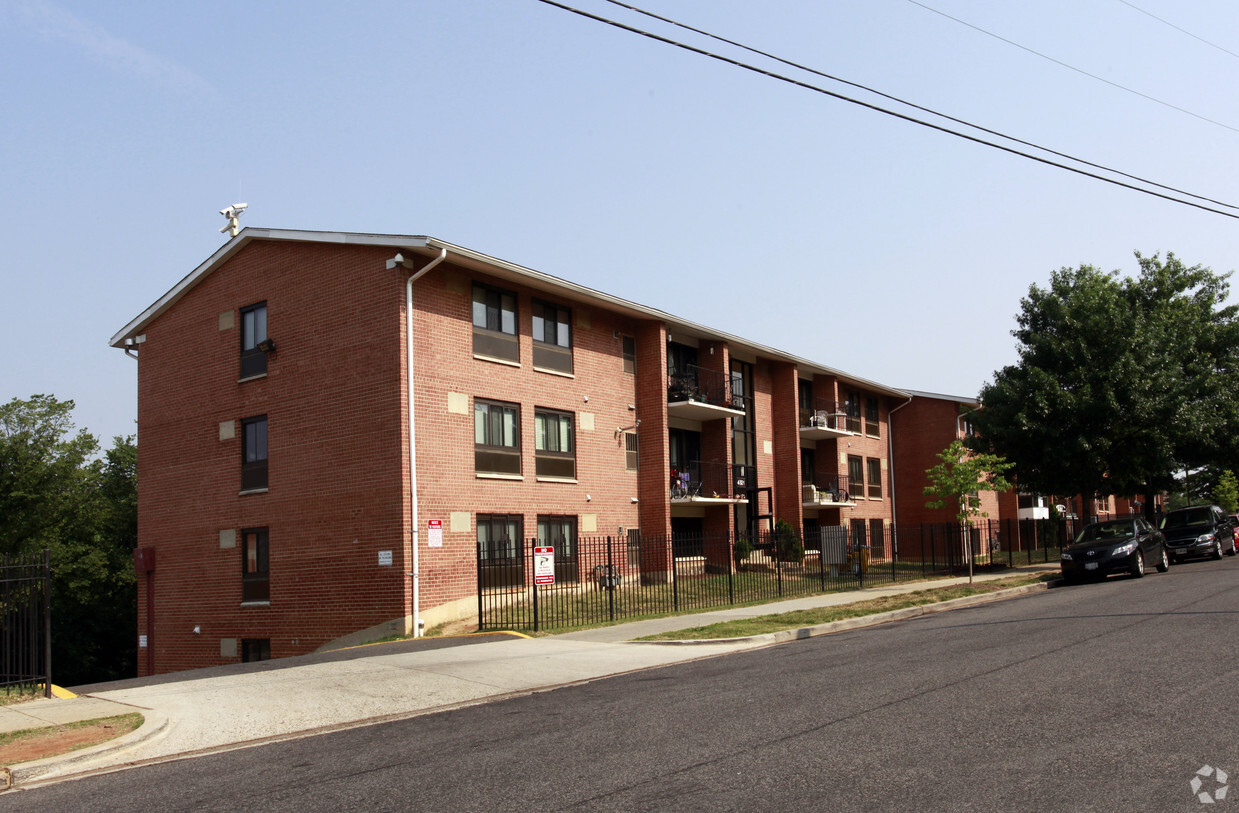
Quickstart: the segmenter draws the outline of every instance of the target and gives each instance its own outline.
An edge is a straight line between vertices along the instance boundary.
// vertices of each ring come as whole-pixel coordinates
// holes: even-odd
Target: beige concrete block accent
[[[467,415],[469,411],[469,396],[463,393],[449,392],[447,399],[447,410],[449,414],[456,414]]]
[[[236,547],[236,529],[221,529],[219,532],[219,545],[220,549],[231,549]]]
[[[771,440],[763,440],[763,450],[764,454],[769,455],[773,455],[773,444]]]
[[[236,434],[236,420],[224,421],[219,423],[219,441],[225,441],[235,438]]]
[[[580,427],[582,431],[594,431],[595,427],[595,413],[583,412],[579,413],[580,423]]]
[[[471,531],[471,514],[468,512],[451,512],[449,521],[450,523],[450,531],[464,533]]]
[[[224,331],[232,329],[235,323],[235,315],[234,311],[230,310],[225,312],[220,313],[218,319],[218,327],[220,331]]]
[[[888,468],[888,462],[886,458],[882,458],[880,461],[880,469],[882,472],[886,472]]]
[[[597,514],[582,514],[580,517],[580,533],[587,534],[597,534]]]
[[[238,639],[234,638],[220,638],[220,657],[225,658],[234,658],[238,656]]]

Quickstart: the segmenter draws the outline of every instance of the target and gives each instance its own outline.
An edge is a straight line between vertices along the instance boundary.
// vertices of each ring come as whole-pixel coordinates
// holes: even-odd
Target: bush
[[[747,537],[740,536],[736,539],[733,548],[733,556],[737,571],[744,571],[747,566],[746,562],[748,558],[754,550],[754,546]]]
[[[784,520],[779,520],[774,529],[776,554],[778,560],[782,562],[803,563],[805,552],[803,542],[790,524]]]

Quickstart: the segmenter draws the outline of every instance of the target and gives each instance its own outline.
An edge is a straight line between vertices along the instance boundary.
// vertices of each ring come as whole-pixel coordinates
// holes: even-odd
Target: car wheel
[[[1157,568],[1158,572],[1164,573],[1168,571],[1169,567],[1169,558],[1164,547],[1161,552],[1161,558]]]
[[[1216,560],[1220,560],[1223,558],[1223,554],[1220,541],[1216,540],[1215,541],[1214,549],[1212,554],[1212,558]]]
[[[1135,556],[1135,560],[1131,575],[1136,578],[1143,577],[1145,570],[1143,553],[1137,549]]]

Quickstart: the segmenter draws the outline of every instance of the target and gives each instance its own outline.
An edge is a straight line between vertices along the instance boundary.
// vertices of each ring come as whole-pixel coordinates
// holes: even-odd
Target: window
[[[636,351],[635,338],[630,336],[621,336],[622,347],[623,371],[627,373],[635,373],[635,357]]]
[[[242,639],[242,662],[252,662],[270,660],[270,639]]]
[[[562,516],[538,516],[538,544],[544,546],[549,545],[554,547],[555,575],[556,583],[579,581],[576,517]]]
[[[813,397],[812,392],[812,382],[805,379],[798,379],[797,383],[798,391],[798,403],[800,426],[810,426],[810,417],[815,414]]]
[[[498,474],[521,475],[520,438],[520,409],[518,405],[475,399],[475,471],[480,474]]]
[[[267,351],[271,349],[267,334],[267,304],[264,302],[241,308],[241,333],[240,378],[243,379],[265,375],[267,371]]]
[[[816,455],[814,449],[806,448],[800,449],[801,457],[801,477],[802,485],[816,485]]]
[[[872,499],[881,499],[882,493],[881,460],[867,457],[866,461],[868,478],[868,497]]]
[[[869,395],[865,400],[865,432],[868,437],[880,437],[879,410],[879,403],[877,398]]]
[[[639,467],[639,436],[634,432],[624,432],[626,458],[625,459],[625,467],[627,471],[638,471]]]
[[[264,528],[242,530],[242,602],[269,602],[268,530]]]
[[[888,558],[887,552],[885,528],[883,519],[875,518],[869,521],[869,540],[871,547],[871,561],[876,560],[884,560]]]
[[[517,298],[515,293],[474,283],[472,298],[473,352],[478,355],[510,361],[519,361],[519,342],[517,336]]]
[[[477,528],[479,579],[483,588],[524,586],[522,534],[522,517],[517,515],[477,514]]]
[[[242,491],[262,490],[268,488],[268,433],[267,418],[265,415],[242,420],[243,455],[242,470]]]
[[[864,495],[863,462],[861,457],[849,455],[848,460],[849,485],[848,490],[852,500],[863,498]]]
[[[564,307],[541,301],[534,301],[532,306],[533,358],[533,366],[572,374],[573,368],[571,333],[571,311]]]
[[[576,477],[575,461],[574,418],[573,414],[537,409],[535,416],[536,476],[571,479]]]
[[[848,391],[845,402],[846,426],[846,431],[856,434],[861,433],[861,415],[860,394],[854,391]]]

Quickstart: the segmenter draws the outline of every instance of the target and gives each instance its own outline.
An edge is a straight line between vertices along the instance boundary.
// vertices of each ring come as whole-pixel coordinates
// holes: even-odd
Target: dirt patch
[[[133,731],[144,721],[140,713],[122,715],[60,726],[17,732],[0,739],[0,765],[10,766],[48,757],[61,755],[76,750],[105,742]]]

